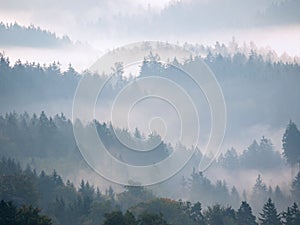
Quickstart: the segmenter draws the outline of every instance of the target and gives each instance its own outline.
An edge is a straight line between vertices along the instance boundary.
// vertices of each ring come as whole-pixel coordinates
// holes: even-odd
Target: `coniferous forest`
[[[0,115],[1,169],[1,208],[3,224],[22,224],[22,219],[27,217],[39,224],[224,224],[299,224],[300,173],[296,174],[291,183],[281,186],[279,177],[276,184],[265,184],[262,174],[272,171],[290,170],[298,165],[300,132],[293,120],[288,123],[282,137],[283,153],[275,150],[271,139],[262,136],[260,140],[255,140],[244,150],[238,153],[234,147],[220,154],[212,166],[212,170],[221,170],[230,173],[256,171],[256,179],[249,188],[239,189],[233,184],[229,184],[220,176],[212,179],[204,173],[195,171],[195,165],[203,156],[200,151],[194,154],[192,161],[183,171],[164,183],[147,187],[131,186],[117,186],[104,180],[104,185],[97,186],[98,182],[94,183],[98,178],[94,175],[87,179],[78,179],[77,174],[91,174],[91,170],[86,164],[79,151],[73,133],[73,124],[69,118],[62,113],[51,116],[44,111],[32,114],[27,112],[19,113],[13,111]],[[2,56],[1,61],[2,80],[6,79],[7,91],[19,83],[19,79],[32,80],[39,78],[39,82],[45,86],[38,90],[30,89],[31,92],[44,92],[48,98],[62,97],[65,90],[71,93],[72,88],[64,88],[64,85],[75,85],[81,75],[70,67],[66,72],[62,72],[54,64],[46,67],[18,62],[12,67],[9,63],[9,59]],[[111,123],[94,120],[85,126],[96,126],[99,135],[110,150],[117,157],[134,161],[134,156],[127,152],[125,147],[118,141]],[[169,155],[173,149],[172,143],[162,142],[152,153],[149,160],[159,160]],[[146,136],[136,128],[135,132],[117,128],[122,135],[133,139],[139,137],[149,142],[160,137],[157,133]],[[145,77],[152,66],[163,66],[153,61],[144,61],[141,73]],[[19,94],[31,101],[38,101],[25,92],[26,82],[22,82],[24,92]],[[293,67],[297,70],[297,65],[278,64],[272,66]],[[107,93],[107,96],[120,87],[112,86]],[[53,85],[58,90],[53,93],[46,89]],[[119,86],[130,81],[121,77]],[[95,79],[100,79],[97,75],[91,75]],[[6,89],[1,89],[4,97]],[[114,149],[123,149],[120,153]],[[172,191],[167,190],[175,186]]]
[[[0,225],[300,225],[300,16],[300,1],[296,0],[202,0],[160,0],[46,1],[29,1],[1,0],[0,5]]]

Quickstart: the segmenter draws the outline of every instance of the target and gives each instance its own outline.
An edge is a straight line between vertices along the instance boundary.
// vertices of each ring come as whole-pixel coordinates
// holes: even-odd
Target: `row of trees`
[[[299,83],[299,64],[274,63],[262,60],[260,56],[255,53],[250,55],[239,53],[232,57],[212,54],[207,54],[205,61],[216,75],[226,96],[230,96],[226,101],[230,103],[242,99],[256,99],[256,112],[266,113],[270,116],[270,112],[277,114],[279,103],[284,108],[288,105],[293,108],[297,109],[297,102],[294,98],[298,92],[296,84]],[[34,63],[23,63],[19,60],[13,64],[2,54],[0,54],[0,101],[3,106],[10,106],[9,110],[13,110],[19,104],[24,111],[29,104],[36,103],[39,105],[44,102],[53,100],[57,101],[66,99],[71,107],[76,87],[78,83],[80,76],[90,74],[86,71],[78,73],[70,66],[67,71],[61,71],[59,63],[53,63],[50,65],[41,65]],[[153,54],[146,56],[139,74],[135,74],[141,77],[151,75],[168,77],[176,81],[181,86],[189,85],[186,79],[180,79],[185,77],[183,73],[171,67],[159,62],[159,56]],[[116,79],[115,83],[122,86],[126,85],[129,80],[124,79],[124,69],[122,64],[117,63],[110,73],[116,75]],[[176,59],[169,59],[173,64],[183,68],[185,70],[193,67],[193,64],[201,63],[202,57],[199,56],[188,58],[185,62],[180,62]],[[115,91],[113,87],[109,87],[107,90],[109,96]],[[103,79],[103,76],[97,76],[93,79]],[[296,105],[286,104],[293,101]],[[189,92],[191,86],[185,89]],[[45,107],[39,110],[47,110]],[[271,122],[278,124],[276,120]],[[107,95],[104,100],[108,100]],[[264,103],[269,102],[268,106]],[[230,110],[231,104],[228,104]],[[265,90],[273,90],[270,92]]]
[[[48,172],[56,168],[66,177],[71,177],[78,172],[87,170],[84,161],[81,157],[80,152],[77,148],[73,133],[73,124],[62,114],[50,118],[43,111],[39,116],[35,115],[10,113],[0,117],[0,149],[3,156],[16,158],[25,165],[28,164],[33,168],[40,170],[46,167]],[[247,200],[256,208],[261,208],[263,204],[270,196],[282,211],[291,201],[291,199],[299,199],[299,178],[297,178],[291,187],[291,192],[287,191],[282,191],[279,186],[267,186],[259,176],[253,189],[244,190],[244,193],[233,186],[230,187],[225,180],[220,180],[213,182],[202,173],[191,173],[189,169],[185,174],[178,175],[171,179],[172,185],[164,184],[160,185],[166,189],[166,194],[159,188],[157,193],[164,196],[170,192],[170,188],[175,185],[180,187],[178,191],[172,190],[175,194],[166,196],[201,201],[204,206],[208,206],[215,202],[225,205],[229,203],[236,209],[241,200]],[[255,169],[267,171],[278,168],[278,164],[284,164],[284,160],[280,156],[272,147],[269,139],[262,138],[260,144],[254,143],[240,156],[233,150],[231,150],[219,158],[218,164],[227,169],[238,170],[242,168],[246,169]],[[162,159],[168,156],[172,150],[172,146],[162,142],[150,154],[143,157],[138,157],[124,145],[118,141],[111,124],[101,123],[95,121],[91,126],[95,125],[103,142],[115,157],[130,163],[151,163]],[[139,200],[133,192],[125,192],[119,197],[124,199],[123,205],[127,208],[136,204]],[[143,135],[137,130],[133,135],[127,130],[115,129],[118,134],[133,140],[131,142],[138,141]],[[153,135],[138,143],[148,143],[161,137]],[[195,165],[196,166],[200,156],[194,156],[192,161],[196,160]],[[288,126],[286,134],[290,133],[290,124]],[[139,196],[148,196],[146,199],[152,198],[144,193]],[[288,137],[284,143],[292,142]],[[297,147],[291,149],[297,154]],[[295,132],[299,132],[296,126]],[[291,151],[287,147],[285,151]],[[31,196],[32,192],[27,196]]]
[[[283,136],[282,143],[283,141],[283,148],[284,152],[283,153],[286,158],[288,163],[292,166],[294,166],[298,165],[300,169],[300,132],[294,122],[290,121],[287,127]]]
[[[197,200],[201,202],[205,206],[211,205],[212,203],[217,202],[222,205],[230,204],[234,209],[238,208],[239,203],[243,200],[250,202],[252,206],[256,209],[261,208],[264,203],[268,198],[272,198],[280,210],[282,210],[293,201],[299,201],[300,193],[300,179],[299,174],[296,176],[291,185],[291,192],[282,191],[280,187],[277,185],[274,187],[266,185],[259,174],[257,178],[255,184],[246,191],[245,189],[241,195],[234,185],[230,190],[225,180],[219,180],[215,183],[211,182],[211,180],[206,177],[201,173],[193,173],[191,177],[187,182],[184,178],[182,181],[182,186],[179,190],[183,196],[187,196],[191,200]],[[255,214],[259,212],[255,210]]]
[[[240,156],[234,148],[229,149],[225,154],[221,154],[218,159],[218,164],[224,168],[231,170],[242,169],[252,169],[265,170],[277,168],[281,168],[285,163],[282,158],[279,152],[274,150],[271,140],[264,137],[262,137],[259,144],[255,139],[253,142],[247,149],[243,151]]]
[[[262,169],[275,168],[274,165],[279,167],[284,165],[279,152],[274,150],[271,140],[264,137],[263,136],[259,144],[254,140],[252,144],[239,156],[237,152],[234,148],[229,149],[225,154],[221,154],[218,159],[218,163],[222,166],[227,169],[239,169],[243,168],[252,169]],[[300,166],[300,132],[296,124],[292,121],[290,121],[283,135],[282,140],[283,155],[289,165],[293,167]]]
[[[0,41],[1,45],[15,46],[46,47],[56,47],[71,44],[71,42],[68,36],[64,36],[61,38],[57,37],[55,33],[52,33],[46,30],[41,29],[40,27],[36,27],[32,25],[28,26],[29,27],[22,26],[17,23],[4,24],[3,22],[0,22]]]
[[[0,163],[0,199],[3,199],[0,204],[0,218],[1,224],[32,224],[36,225],[45,224],[51,224],[50,217],[53,224],[62,224],[66,225],[83,224],[102,224],[106,225],[111,224],[146,224],[172,224],[177,225],[182,224],[195,225],[193,224],[210,225],[226,225],[230,224],[234,225],[269,224],[275,225],[279,224],[290,225],[294,225],[299,224],[300,212],[297,203],[294,203],[284,211],[279,213],[273,201],[269,198],[264,204],[261,211],[256,209],[259,213],[257,219],[250,206],[246,201],[242,202],[236,211],[230,206],[223,206],[219,204],[208,205],[203,211],[201,202],[178,201],[165,198],[157,198],[144,187],[126,186],[124,192],[116,194],[111,187],[103,193],[87,181],[82,181],[77,189],[70,181],[64,182],[60,176],[54,171],[50,176],[43,172],[38,175],[35,171],[27,167],[24,171],[17,162],[11,159],[3,159]],[[300,180],[300,172],[297,180],[298,184]],[[41,212],[50,218],[40,215]],[[28,208],[23,205],[33,205]],[[42,211],[36,208],[40,207]],[[13,200],[13,204],[9,202]]]
[[[50,218],[44,215],[40,215],[40,209],[32,207],[32,206],[27,207],[23,205],[22,207],[18,208],[11,202],[8,202],[1,200],[0,205],[0,224],[11,225],[42,225],[51,225],[52,223]]]
[[[0,115],[0,147],[2,155],[15,158],[22,161],[26,157],[49,157],[60,158],[70,156],[75,152],[78,152],[73,134],[73,125],[71,121],[66,118],[64,114],[58,114],[53,117],[47,115],[43,110],[40,115],[29,115],[28,113],[18,114],[14,112]],[[279,152],[274,150],[271,140],[263,137],[258,144],[255,140],[240,156],[234,148],[228,150],[225,154],[221,154],[217,161],[218,164],[224,168],[234,170],[243,168],[247,169],[270,170],[284,165],[285,163]],[[146,137],[136,128],[134,135],[128,130],[115,128],[109,123],[101,123],[95,120],[91,125],[96,127],[100,137],[106,146],[113,151],[113,154],[121,156],[124,160],[133,158],[127,148],[120,142],[115,133],[127,142],[138,145],[151,145],[151,143],[162,143],[157,147],[157,151],[161,155],[157,158],[163,158],[172,152],[172,147],[169,143],[164,143],[159,135],[153,133]],[[290,121],[283,137],[283,155],[292,166],[297,165],[300,158],[299,148],[300,144],[300,133],[295,123]]]

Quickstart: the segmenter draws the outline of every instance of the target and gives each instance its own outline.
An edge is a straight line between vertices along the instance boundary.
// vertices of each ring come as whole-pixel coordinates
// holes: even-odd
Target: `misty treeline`
[[[8,113],[0,116],[0,148],[1,156],[17,159],[25,166],[32,167],[39,171],[44,170],[50,171],[56,169],[66,177],[71,177],[72,181],[79,182],[74,178],[83,170],[88,171],[85,163],[76,144],[73,132],[73,123],[60,113],[52,118],[44,113],[30,115],[26,112],[22,114]],[[225,179],[214,182],[209,178],[193,169],[203,156],[200,150],[197,150],[189,163],[184,170],[169,180],[166,184],[162,183],[151,187],[154,193],[160,196],[167,196],[175,198],[189,199],[191,201],[200,201],[204,207],[217,202],[225,207],[229,203],[232,207],[237,208],[241,200],[248,200],[258,210],[268,198],[272,198],[281,211],[289,204],[300,199],[300,189],[298,178],[288,185],[288,190],[282,190],[279,184],[274,186],[267,185],[259,174],[254,185],[246,190],[238,190],[235,186],[229,187]],[[224,153],[213,164],[211,169],[219,167],[223,170],[234,171],[249,171],[254,170],[260,173],[277,171],[287,169],[283,166],[288,162],[293,166],[299,162],[299,138],[300,133],[296,125],[291,121],[288,125],[283,138],[284,155],[280,155],[272,146],[271,141],[263,136],[258,144],[255,140],[242,154],[238,154],[233,148]],[[96,126],[99,136],[107,149],[116,157],[123,161],[136,165],[147,165],[165,158],[174,151],[172,145],[161,140],[159,134],[151,134],[146,138],[137,128],[133,134],[125,129],[114,128],[111,124],[100,123],[96,120],[84,126]],[[149,153],[140,153],[138,156],[121,143],[116,136],[115,131],[133,142],[139,139],[143,139],[145,145],[158,140],[162,143]],[[134,198],[127,202],[123,202],[123,206],[130,207],[135,202]],[[189,150],[182,146],[183,152]]]
[[[275,181],[281,180],[279,171],[288,170],[287,164],[295,168],[299,162],[299,131],[296,124],[300,124],[299,117],[300,103],[299,99],[300,89],[298,88],[300,68],[298,62],[286,63],[266,58],[256,52],[227,54],[208,50],[204,56],[193,56],[183,61],[176,58],[170,60],[172,64],[183,69],[191,67],[204,59],[216,75],[223,90],[228,112],[228,137],[235,139],[237,134],[247,131],[252,125],[267,124],[276,129],[287,127],[282,139],[283,155],[276,151],[271,142],[258,128],[256,132],[263,137],[255,141],[245,149],[230,149],[215,160],[209,171],[220,168],[234,175],[241,171],[246,172],[240,183],[249,180],[248,176],[253,170],[257,179],[244,190],[227,181],[220,172],[217,176],[217,180],[195,170],[201,158],[206,156],[197,151],[188,164],[181,172],[165,182],[147,187],[118,187],[112,184],[98,190],[90,183],[84,181],[76,188],[83,173],[88,174],[94,184],[99,178],[87,165],[81,155],[74,138],[72,123],[61,109],[61,104],[66,108],[71,109],[75,91],[81,77],[85,75],[97,80],[104,80],[112,74],[116,78],[114,83],[109,83],[103,92],[104,98],[108,101],[129,82],[134,81],[135,77],[124,77],[124,68],[122,63],[116,63],[110,74],[94,74],[88,71],[79,73],[70,66],[66,71],[62,71],[58,62],[47,65],[17,61],[13,64],[2,53],[0,57],[0,103],[1,107],[0,126],[0,153],[6,158],[1,162],[1,198],[7,201],[12,200],[17,207],[23,204],[39,207],[52,218],[54,224],[100,224],[115,224],[109,220],[118,217],[126,225],[128,216],[134,224],[144,220],[152,220],[174,224],[254,224],[252,215],[243,217],[253,221],[238,222],[238,209],[241,205],[241,201],[245,201],[253,207],[253,214],[262,219],[256,221],[262,224],[274,224],[297,217],[298,209],[294,202],[300,203],[300,174],[294,174],[291,182],[286,182],[285,187],[278,183],[269,185],[264,180],[264,172],[271,172]],[[136,164],[153,163],[167,157],[173,150],[171,144],[162,141],[150,157],[134,157],[114,135],[113,128],[134,143],[138,137],[145,139],[145,144],[161,140],[160,136],[156,134],[145,135],[137,129],[134,133],[113,126],[109,123],[94,120],[85,126],[96,126],[99,136],[113,155],[121,160]],[[150,53],[144,60],[137,77],[157,75],[172,79],[191,92],[196,88],[182,77],[182,73],[175,67],[159,62],[159,55]],[[49,175],[54,168],[71,181],[65,183],[56,171]],[[17,169],[9,169],[12,173],[2,172],[9,164]],[[243,202],[241,212],[249,212],[249,207]],[[275,221],[263,223],[269,214]],[[184,199],[183,202],[155,197],[168,197],[172,199]],[[22,168],[10,158],[18,160],[26,169]],[[45,114],[49,111],[56,111],[50,116]],[[9,203],[3,202],[4,207],[10,208]],[[293,119],[295,123],[291,122],[287,125],[288,119]],[[64,114],[53,115],[61,110]],[[299,222],[289,222],[285,224],[296,224]],[[279,213],[274,209],[274,202]],[[43,111],[39,114],[30,114]]]
[[[60,46],[71,44],[71,41],[68,36],[64,36],[61,38],[56,36],[56,34],[46,30],[41,29],[40,27],[36,27],[33,25],[27,26],[29,27],[22,26],[17,23],[4,24],[3,22],[0,22],[0,45],[5,46],[13,46],[36,47],[46,47],[44,48],[53,47],[62,47]]]
[[[240,128],[247,128],[257,125],[267,125],[274,129],[283,128],[289,119],[293,119],[296,123],[300,123],[298,118],[300,107],[300,102],[298,98],[300,91],[297,85],[300,81],[300,68],[298,62],[285,63],[281,60],[275,61],[270,57],[261,54],[250,46],[248,50],[244,52],[234,41],[228,46],[218,44],[211,48],[185,46],[197,55],[184,60],[175,58],[169,60],[172,64],[184,70],[190,68],[204,60],[216,75],[224,94],[228,113],[228,132],[233,135],[239,132]],[[163,76],[176,82],[191,94],[196,95],[198,90],[183,74],[181,70],[158,61],[160,55],[152,54],[146,56],[138,73],[131,77],[124,77],[123,63],[116,63],[110,74],[94,74],[87,70],[79,73],[70,66],[66,71],[61,71],[59,62],[54,62],[49,65],[41,65],[37,63],[23,63],[19,60],[14,63],[10,62],[9,58],[1,54],[0,59],[0,100],[2,113],[15,110],[19,112],[27,111],[34,112],[45,110],[54,113],[58,113],[54,108],[62,108],[64,113],[69,116],[76,88],[80,79],[83,75],[90,76],[97,80],[106,80],[109,75],[115,75],[116,82],[106,84],[102,101],[110,101],[122,87],[140,77],[149,76]],[[173,48],[167,45],[162,47],[167,48]],[[146,43],[144,48],[149,48]],[[271,50],[269,55],[274,55]],[[289,107],[289,112],[285,111]]]
[[[153,9],[149,4],[147,9],[138,13],[133,14],[123,13],[116,14],[112,17],[107,18],[103,17],[96,22],[97,27],[102,33],[106,34],[116,30],[119,35],[123,35],[127,37],[143,34],[149,39],[153,39],[170,34],[183,39],[191,36],[199,39],[201,35],[206,36],[212,31],[248,29],[268,29],[281,26],[295,25],[299,23],[298,10],[300,5],[298,0],[282,0],[274,1],[270,0],[264,1],[254,0],[246,3],[233,0],[223,1],[208,1],[190,0],[188,1],[170,1],[163,9],[159,10]],[[224,33],[218,33],[218,35],[224,35]]]
[[[22,159],[34,157],[49,158],[57,158],[74,157],[79,154],[76,144],[73,132],[73,124],[63,113],[55,115],[54,117],[48,116],[43,110],[39,115],[35,114],[30,115],[26,112],[19,114],[15,112],[0,115],[0,140],[1,144],[0,149],[3,156],[13,157],[17,159]],[[225,153],[221,153],[216,162],[217,165],[229,170],[246,169],[256,169],[260,171],[282,168],[287,163],[279,152],[274,150],[271,140],[263,136],[258,144],[255,139],[251,145],[240,154],[233,148],[229,149]],[[95,120],[87,126],[96,126],[99,136],[107,148],[111,150],[114,155],[125,160],[138,160],[144,155],[142,154],[137,157],[136,153],[128,152],[128,147],[121,143],[118,138],[129,139],[125,142],[134,142],[139,139],[145,139],[144,144],[160,143],[152,152],[154,159],[147,152],[147,160],[158,160],[166,157],[174,150],[170,143],[165,143],[157,133],[150,133],[147,137],[136,128],[134,134],[126,129],[121,129],[113,127],[111,123],[101,123]],[[297,126],[291,121],[287,129],[291,134],[287,133],[285,137],[293,139],[286,144],[292,143],[293,152],[288,152],[287,159],[293,161],[292,165],[299,161],[299,154],[297,150],[299,137]],[[198,155],[202,156],[200,150]],[[116,137],[115,131],[119,135]]]
[[[300,211],[296,202],[285,208],[285,211],[278,210],[275,203],[269,198],[264,202],[262,208],[254,209],[260,213],[256,217],[253,212],[250,205],[246,200],[237,202],[236,210],[227,203],[225,207],[216,202],[209,206],[202,209],[202,204],[195,198],[194,202],[156,197],[151,191],[144,187],[136,186],[125,186],[123,192],[117,193],[109,186],[104,192],[87,181],[82,180],[78,188],[68,179],[65,183],[61,176],[54,170],[52,174],[48,174],[43,171],[39,173],[28,166],[23,170],[19,163],[9,158],[3,158],[0,162],[0,200],[0,220],[1,224],[34,224],[38,225],[53,224],[73,225],[80,224],[102,224],[106,225],[111,224],[126,225],[139,224],[137,225],[170,224],[179,225],[184,224],[219,225],[270,224],[274,225],[278,224],[295,225],[299,224],[300,218]],[[298,194],[300,190],[300,172],[294,181],[298,190]],[[254,191],[259,191],[261,181],[259,177]],[[209,182],[206,178],[200,178],[204,181]],[[200,174],[194,175],[192,176],[201,176]],[[223,190],[219,190],[218,194]]]

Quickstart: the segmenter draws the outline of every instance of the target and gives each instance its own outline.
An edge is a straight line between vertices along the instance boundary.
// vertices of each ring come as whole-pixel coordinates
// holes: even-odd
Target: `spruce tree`
[[[240,206],[240,207],[237,212],[237,224],[240,225],[258,225],[256,221],[256,217],[252,214],[252,210],[249,204],[245,201],[243,201]]]
[[[288,207],[286,212],[283,213],[283,220],[284,218],[283,224],[286,225],[299,225],[300,223],[300,211],[297,204],[295,202],[292,207]]]
[[[259,220],[261,221],[261,225],[279,225],[283,224],[281,222],[280,216],[281,215],[277,214],[277,210],[275,206],[275,205],[270,198],[269,198],[267,202],[264,205],[261,213],[260,214]]]
[[[282,142],[283,144],[283,150],[284,150],[283,154],[286,158],[288,163],[292,166],[295,166],[298,162],[299,164],[300,156],[300,150],[299,152],[300,146],[300,132],[297,127],[296,124],[291,121],[290,121],[283,136]]]
[[[297,200],[298,203],[300,203],[300,172],[298,172],[298,173],[294,180],[292,184],[292,191],[291,189],[293,199]]]

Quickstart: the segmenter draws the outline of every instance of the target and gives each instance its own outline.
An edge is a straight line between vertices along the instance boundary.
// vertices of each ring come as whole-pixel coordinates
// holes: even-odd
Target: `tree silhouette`
[[[11,225],[15,225],[16,220],[17,208],[11,203],[13,202],[6,202],[3,200],[1,200],[0,205],[0,224]]]
[[[300,198],[300,172],[298,172],[298,173],[294,180],[292,184],[292,190],[291,190],[293,198],[298,201],[299,204]]]
[[[169,225],[163,218],[162,214],[152,214],[144,213],[140,215],[138,219],[137,225],[154,225],[152,224],[159,225]]]
[[[27,207],[28,206],[22,206],[22,207],[18,209],[10,202],[6,202],[2,200],[0,203],[0,224],[7,225],[50,225],[52,224],[51,219],[46,216],[42,215],[40,215],[41,210],[37,208],[35,208],[31,206]]]
[[[300,156],[300,132],[297,127],[296,124],[291,121],[290,121],[286,129],[282,139],[283,147],[284,152],[283,153],[287,160],[290,165],[295,166],[298,162],[299,164]]]
[[[190,215],[190,217],[200,225],[205,225],[205,221],[204,217],[202,213],[202,207],[200,202],[197,202],[191,206]]]
[[[42,215],[39,215],[41,211],[41,210],[37,208],[33,208],[32,206],[26,207],[25,205],[18,210],[16,224],[25,225],[50,225],[52,224],[51,219],[46,216]]]
[[[114,212],[110,212],[112,213],[105,214],[105,220],[103,224],[104,225],[117,225],[115,224],[122,225],[128,225],[125,220],[121,211],[116,211]]]
[[[237,212],[237,224],[240,225],[258,225],[256,221],[256,217],[252,214],[252,210],[250,206],[246,201],[242,201],[240,207]]]
[[[224,208],[226,207],[222,207],[218,204],[211,207],[207,207],[209,208],[204,212],[204,215],[206,219],[207,224],[212,225],[224,225],[235,224],[236,220],[235,211],[230,207]]]
[[[280,215],[277,213],[277,209],[276,209],[275,205],[270,198],[268,200],[263,207],[262,212],[260,215],[259,220],[261,221],[261,225],[281,225]]]
[[[300,223],[300,211],[297,204],[295,203],[291,206],[293,207],[288,207],[286,212],[283,213],[283,220],[284,218],[283,224],[286,225],[299,225]]]

